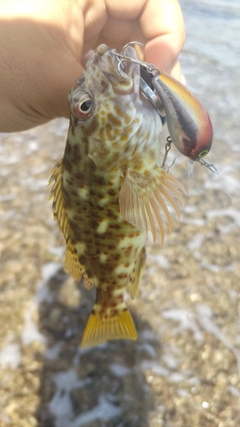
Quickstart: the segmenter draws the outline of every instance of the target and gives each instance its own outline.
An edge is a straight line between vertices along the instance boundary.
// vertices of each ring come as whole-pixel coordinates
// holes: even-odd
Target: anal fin
[[[69,241],[66,248],[66,253],[64,265],[64,271],[68,274],[72,276],[75,280],[79,282],[81,279],[83,275],[84,279],[84,286],[89,290],[91,290],[93,286],[93,283],[86,273],[84,268],[81,264],[78,257],[77,251],[75,251],[75,248],[73,244]]]
[[[93,311],[90,316],[87,323],[83,336],[81,343],[81,348],[92,347],[100,344],[108,340],[117,339],[127,339],[136,340],[137,336],[136,330],[130,313],[127,308],[120,310],[113,314],[113,313],[108,315],[104,313],[96,313],[93,307]]]
[[[138,290],[138,286],[144,272],[146,259],[146,251],[145,247],[143,247],[140,252],[136,260],[135,266],[131,274],[130,275],[127,287],[127,290],[132,299],[136,296]]]
[[[66,250],[66,254],[65,258],[64,267],[65,272],[73,277],[76,281],[80,281],[82,276],[84,273],[84,269],[80,263],[79,261],[77,252],[76,252],[74,247],[70,241],[67,244]]]

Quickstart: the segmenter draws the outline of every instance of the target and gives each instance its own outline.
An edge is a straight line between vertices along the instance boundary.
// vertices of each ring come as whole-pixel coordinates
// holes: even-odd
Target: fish
[[[66,252],[64,266],[65,272],[73,276],[76,281],[83,280],[84,286],[88,289],[96,288],[96,300],[84,331],[81,343],[82,348],[94,346],[112,339],[137,339],[137,333],[133,320],[124,300],[125,289],[133,299],[136,296],[139,282],[143,275],[146,258],[146,238],[148,231],[152,232],[154,242],[159,234],[162,243],[166,232],[171,232],[173,227],[173,216],[179,219],[180,205],[184,204],[184,186],[174,177],[161,167],[160,140],[162,125],[160,116],[140,90],[140,66],[131,62],[121,65],[113,49],[105,45],[100,45],[86,64],[85,70],[76,82],[68,96],[70,119],[66,145],[63,156],[54,169],[50,180],[53,215],[64,237],[66,244]],[[125,50],[130,58],[137,59],[134,47],[130,46]]]

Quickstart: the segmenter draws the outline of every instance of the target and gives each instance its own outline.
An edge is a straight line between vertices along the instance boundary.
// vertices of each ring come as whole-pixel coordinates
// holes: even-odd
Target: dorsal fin
[[[64,267],[65,272],[71,275],[76,281],[80,281],[83,275],[84,277],[84,284],[86,288],[91,289],[93,285],[91,281],[88,277],[83,266],[81,265],[77,251],[75,247],[71,242],[70,235],[70,230],[67,213],[64,204],[64,200],[63,196],[62,187],[63,164],[61,159],[56,165],[49,182],[49,185],[53,183],[50,195],[50,199],[53,198],[53,202],[52,207],[54,218],[64,236],[67,245],[66,250],[66,254],[65,258]]]
[[[50,195],[50,199],[54,198],[53,199],[52,208],[54,219],[58,224],[59,228],[62,232],[66,241],[69,237],[69,227],[67,214],[64,206],[64,202],[62,188],[62,184],[63,168],[62,159],[56,165],[52,173],[51,177],[49,181],[49,185],[53,183]]]

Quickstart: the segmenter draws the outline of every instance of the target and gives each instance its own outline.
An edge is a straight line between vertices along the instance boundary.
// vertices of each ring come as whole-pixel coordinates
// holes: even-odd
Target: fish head
[[[130,61],[120,61],[114,50],[104,45],[100,45],[96,50],[92,57],[88,60],[85,71],[80,77],[69,94],[69,103],[71,114],[71,121],[73,129],[75,135],[79,135],[79,142],[83,140],[87,141],[87,154],[94,162],[99,169],[103,171],[109,171],[113,169],[127,157],[131,148],[128,143],[138,130],[142,122],[142,105],[143,101],[140,91],[140,69],[139,65]],[[138,59],[135,50],[130,46],[126,49],[125,53],[129,58]]]

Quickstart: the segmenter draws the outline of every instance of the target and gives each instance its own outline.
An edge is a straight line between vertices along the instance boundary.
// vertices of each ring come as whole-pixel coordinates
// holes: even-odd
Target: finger
[[[177,60],[168,71],[171,76],[180,81],[182,80],[181,66],[180,65],[179,61]]]
[[[135,1],[127,0],[105,0],[106,8],[108,14],[114,18],[118,19],[129,20],[134,20],[138,19],[142,9],[145,7],[146,0],[139,0]],[[158,4],[160,1],[162,0],[158,0]]]
[[[185,40],[185,31],[183,18],[180,6],[177,0],[149,0],[147,3],[140,20],[141,27],[144,34],[147,38],[149,40],[146,45],[144,54],[146,62],[154,63],[159,68],[168,72],[173,67],[182,48]]]

